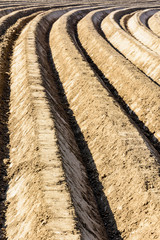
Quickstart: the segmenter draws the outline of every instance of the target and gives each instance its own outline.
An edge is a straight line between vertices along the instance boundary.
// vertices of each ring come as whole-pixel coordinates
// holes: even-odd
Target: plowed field
[[[5,240],[135,240],[160,240],[160,6],[158,1],[103,1],[99,0],[73,1],[29,0],[31,1],[0,1],[0,8],[0,239]]]

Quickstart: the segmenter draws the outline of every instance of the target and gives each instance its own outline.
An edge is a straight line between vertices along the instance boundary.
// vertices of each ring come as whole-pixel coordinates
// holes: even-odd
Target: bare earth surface
[[[49,0],[29,1],[0,1],[0,8],[0,239],[5,240],[112,240],[160,240],[160,46],[160,6],[158,1],[108,1],[92,0],[88,1],[68,0],[53,1]]]

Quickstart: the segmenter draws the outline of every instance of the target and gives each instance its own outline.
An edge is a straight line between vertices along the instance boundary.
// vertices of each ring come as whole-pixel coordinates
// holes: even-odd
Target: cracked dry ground
[[[0,240],[79,240],[160,240],[160,84],[160,6],[157,1],[94,1],[69,1],[65,0],[57,1],[33,1],[0,1],[0,8]]]

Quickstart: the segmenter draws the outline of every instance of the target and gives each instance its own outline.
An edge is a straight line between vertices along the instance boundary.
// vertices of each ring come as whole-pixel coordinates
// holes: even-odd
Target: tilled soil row
[[[160,73],[160,62],[159,55],[155,53],[142,44],[125,31],[119,26],[118,22],[121,16],[119,10],[114,12],[113,12],[106,17],[102,22],[101,26],[103,31],[104,31],[106,38],[110,41],[112,45],[116,48],[128,59],[134,64],[142,71],[148,76],[154,80],[158,85],[160,85],[160,81],[159,77]],[[122,11],[122,14],[124,14],[124,11]],[[126,9],[126,13],[127,15],[127,11]]]
[[[38,7],[34,8],[30,8],[23,10],[16,11],[16,14],[10,16],[10,14],[7,16],[5,16],[5,21],[1,20],[3,18],[0,18],[0,22],[4,27],[5,34],[1,36],[0,49],[0,78],[2,79],[0,82],[0,96],[2,95],[3,91],[3,87],[5,84],[5,79],[8,78],[9,67],[11,54],[12,54],[12,50],[13,46],[12,46],[15,40],[25,24],[33,18],[34,16],[34,12],[35,14],[39,14],[35,12],[41,11],[47,9],[44,7],[45,8]],[[27,17],[32,14],[33,14],[33,16]],[[5,25],[5,22],[7,22],[9,23]],[[25,17],[26,15],[26,19]]]
[[[28,16],[28,15],[38,11],[47,10],[51,9],[52,7],[45,6],[41,7],[37,6],[31,8],[30,6],[26,6],[21,8],[23,9],[21,10],[19,10],[11,12],[11,13],[4,16],[0,18],[0,42],[3,41],[3,37],[8,28],[12,25],[16,23],[16,21],[20,18],[24,18],[22,17]],[[29,9],[26,9],[27,8]]]
[[[108,79],[104,76],[105,69],[105,65],[103,69],[104,71],[104,72],[101,72],[102,68],[97,68],[101,65],[98,65],[94,64],[99,62],[95,59],[95,54],[97,49],[98,52],[98,48],[97,47],[94,51],[94,56],[93,53],[89,56],[78,40],[79,44],[81,47],[84,54],[94,70],[95,70],[103,81],[104,83],[110,90],[114,96],[115,100],[118,101],[122,108],[126,113],[134,122],[134,123],[138,128],[142,134],[146,136],[152,145],[159,151],[160,149],[160,145],[158,141],[156,140],[154,136],[144,124],[143,122],[139,120],[139,116],[136,115],[134,111],[131,110],[130,105],[126,104],[122,97],[120,96],[114,86],[113,84],[112,86],[110,79],[112,78],[112,74],[110,77],[108,82]],[[94,27],[99,34],[108,42],[100,26],[101,21],[106,17],[106,15],[115,10],[116,9],[106,9],[101,11],[97,11],[96,10],[94,14],[90,14],[92,15],[92,19],[93,25],[91,22],[92,28],[94,24]],[[132,8],[127,11],[132,13],[130,13],[125,15],[120,19],[120,24],[122,28],[126,31],[128,31],[126,24],[129,18],[133,15],[136,8]],[[148,14],[151,15],[151,12],[155,12],[157,10],[153,9],[155,10],[149,10],[145,12],[145,10],[141,16],[141,21],[143,21],[143,24],[147,24],[145,22]],[[145,14],[145,17],[142,15]],[[97,34],[97,38],[98,40],[98,36]],[[98,54],[96,54],[97,56],[98,58]],[[144,76],[142,73],[142,77]],[[90,57],[92,55],[92,60],[91,57]],[[87,26],[89,26],[88,23]],[[95,63],[93,61],[94,59]],[[122,66],[122,61],[121,64]]]
[[[128,19],[127,23],[127,27],[129,31],[132,35],[133,36],[139,41],[151,50],[158,54],[160,54],[160,39],[148,29],[148,27],[144,25],[141,21],[142,20],[140,19],[145,17],[145,13],[148,17],[149,13],[148,9],[146,12],[146,10],[144,11],[140,11],[136,13],[130,18]],[[153,9],[149,11],[152,13],[149,14],[154,14],[156,12]],[[158,9],[156,10],[157,12],[158,10]]]
[[[53,82],[53,70],[50,70],[49,63],[47,67],[47,53],[43,50],[48,48],[49,51],[48,41],[46,41],[45,33],[47,32],[47,28],[51,25],[51,22],[59,17],[63,13],[59,12],[56,12],[51,19],[45,19],[41,22],[39,22],[36,34],[36,43],[37,55],[42,57],[38,59],[41,67],[41,73],[43,77],[43,82],[50,105],[50,109],[53,117],[55,121],[55,125],[57,136],[58,143],[63,162],[62,162],[64,169],[66,177],[67,182],[70,190],[73,203],[76,213],[78,217],[78,225],[82,235],[82,239],[106,239],[106,236],[104,228],[99,216],[93,195],[89,185],[85,171],[85,168],[81,165],[83,164],[71,129],[68,124],[66,115],[63,109],[59,100],[58,93],[56,96],[57,88],[55,82]],[[41,32],[44,32],[43,37],[40,42],[38,39]],[[47,26],[46,20],[50,21],[50,25]],[[92,219],[91,221],[88,219]],[[70,154],[73,153],[74,155]]]
[[[12,4],[10,1],[9,5],[8,3],[6,7],[6,3],[4,3],[0,2],[0,9],[4,9],[9,7],[14,8],[12,7],[17,7],[22,6],[20,3],[18,4],[12,2]]]
[[[160,189],[158,169],[159,166],[153,153],[151,153],[146,144],[135,127],[130,122],[130,121],[122,111],[110,94],[101,84],[95,74],[91,69],[89,65],[78,50],[74,30],[76,24],[83,16],[83,11],[68,13],[59,18],[53,25],[50,35],[50,43],[53,60],[63,86],[69,105],[87,143],[97,169],[99,174],[100,181],[101,181],[112,212],[114,215],[117,226],[121,233],[123,239],[131,240],[136,239],[158,239],[159,233],[159,224],[160,214],[157,208],[160,201],[159,194]],[[79,34],[80,39],[86,38],[88,42],[94,38],[88,28],[83,28]],[[121,239],[120,235],[111,235],[108,229],[109,239]],[[107,227],[112,227],[113,223],[105,223]],[[92,48],[95,48],[95,42],[90,42]],[[103,213],[107,215],[107,206]],[[78,28],[80,29],[82,19]],[[102,198],[102,202],[106,201]]]
[[[129,107],[138,117],[145,125],[156,138],[160,140],[160,136],[159,129],[160,129],[159,122],[159,105],[158,105],[160,94],[159,87],[152,82],[131,63],[127,60],[114,49],[96,30],[92,20],[94,13],[91,13],[83,19],[81,21],[78,25],[78,34],[82,45],[86,51],[98,68],[109,81],[113,86],[124,101]],[[97,22],[101,19],[97,18]],[[86,34],[88,30],[89,34]],[[85,32],[85,34],[82,33]]]
[[[50,0],[19,0],[2,0],[0,4],[2,4],[2,5],[7,3],[18,4],[25,4],[29,2],[33,4],[41,3],[50,4]],[[59,2],[61,5],[69,3],[76,4],[80,2],[81,4],[83,3],[85,4],[86,2],[91,4],[94,3],[94,4],[99,3],[103,4],[106,3],[110,4],[110,1],[106,0],[81,0],[83,1],[75,0],[69,0],[71,1],[65,0],[60,0]],[[124,5],[126,6],[135,4],[133,5],[136,5],[137,4],[137,0],[132,0],[129,2],[126,0],[120,2],[117,0],[115,0],[113,1],[114,5]],[[158,2],[158,0],[140,0],[142,1],[138,1],[139,4],[144,6],[144,2],[147,7],[149,7],[150,5],[155,6],[156,6]],[[54,0],[51,2],[55,5],[58,3],[56,2],[58,1]]]
[[[17,10],[22,9],[22,6],[18,6],[12,7],[14,6],[10,7],[7,7],[3,9],[2,7],[2,10],[0,5],[0,17],[2,17],[12,12]]]
[[[53,204],[58,204],[58,200],[62,201],[60,205],[71,210],[70,226],[66,225],[68,231],[74,230],[75,222],[71,215],[75,216],[73,209],[70,203],[70,197],[66,193],[66,204],[61,193],[65,192],[64,173],[61,167],[59,152],[55,143],[56,141],[53,122],[50,118],[49,108],[45,97],[45,93],[41,81],[40,70],[37,61],[37,57],[35,53],[35,49],[36,45],[35,40],[35,24],[38,24],[36,20],[25,28],[17,41],[15,46],[12,60],[11,73],[11,83],[10,130],[10,146],[11,144],[10,157],[11,161],[9,189],[7,199],[10,203],[7,214],[7,235],[9,239],[19,239],[23,237],[23,239],[47,239],[51,239],[52,233],[49,228],[48,225],[53,218],[48,206],[48,200],[43,198],[45,194],[44,189],[43,172],[48,171],[48,178],[50,178],[48,182],[48,191],[53,185],[53,179],[57,179],[59,182],[60,189],[55,190],[55,195],[58,199],[52,200]],[[67,217],[67,211],[62,211],[65,212],[61,215],[61,219],[56,219],[59,210],[55,209],[55,217],[58,229],[57,230],[57,236],[62,233],[58,231],[63,221],[62,222],[63,216]],[[50,157],[49,160],[47,156],[43,159],[40,143],[47,147],[43,147],[46,152]],[[49,168],[54,168],[54,174],[50,173]],[[75,236],[79,240],[79,235],[75,229]],[[56,156],[54,163],[53,160],[54,156]],[[17,62],[20,63],[17,68]],[[45,123],[47,119],[47,127]],[[17,151],[13,152],[15,148]],[[41,128],[38,127],[42,124]],[[51,198],[48,199],[50,202]]]
[[[11,71],[11,85],[10,122],[9,126],[10,134],[10,158],[11,164],[9,170],[10,183],[7,195],[7,199],[10,203],[7,212],[7,233],[8,239],[59,239],[107,239],[104,227],[98,212],[92,191],[89,185],[81,157],[72,132],[67,121],[66,116],[59,100],[53,76],[50,72],[50,68],[47,63],[47,58],[45,36],[51,22],[56,20],[63,12],[52,12],[45,16],[42,14],[29,23],[22,32],[15,44],[12,60]]]
[[[159,17],[160,12],[157,12],[157,13],[153,15],[153,16],[148,19],[148,25],[149,27],[153,32],[154,33],[159,37],[160,37],[160,25],[159,27],[160,21],[160,15]]]
[[[8,183],[7,170],[9,162],[9,151],[8,146],[9,142],[8,127],[9,102],[10,94],[9,80],[9,76],[10,60],[12,52],[13,44],[18,35],[22,29],[37,13],[34,14],[20,19],[12,26],[8,29],[3,37],[3,41],[0,44],[0,77],[1,81],[0,88],[0,104],[1,102],[0,109],[0,123],[1,121],[0,128],[1,133],[0,138],[1,148],[0,155],[1,167],[0,178],[1,176],[0,189],[1,192],[0,197],[1,201],[0,208],[1,213],[0,216],[0,222],[1,226],[0,237],[2,239],[6,239],[6,234],[5,223],[6,219],[5,215],[8,203],[6,201],[6,191],[8,187]]]
[[[143,10],[141,14],[140,13],[139,21],[144,25],[147,27],[148,27],[148,19],[158,12],[159,10],[159,8],[152,8],[154,9],[150,8],[146,10]]]

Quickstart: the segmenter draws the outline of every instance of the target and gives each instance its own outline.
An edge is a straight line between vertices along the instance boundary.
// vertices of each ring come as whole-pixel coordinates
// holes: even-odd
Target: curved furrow
[[[17,6],[15,7],[8,7],[1,9],[0,7],[0,18],[12,12],[17,10],[22,9],[22,6]]]
[[[160,39],[154,34],[149,30],[147,26],[143,24],[145,16],[146,15],[149,17],[150,14],[154,14],[159,9],[155,10],[151,9],[149,13],[149,10],[148,10],[136,12],[133,16],[129,18],[126,25],[127,25],[127,28],[132,35],[133,36],[139,41],[151,50],[155,52],[156,53],[160,54]]]
[[[82,165],[83,164],[72,132],[70,127],[67,121],[67,116],[63,109],[59,100],[58,93],[56,97],[57,88],[56,83],[57,82],[53,81],[53,74],[57,79],[57,74],[47,64],[47,51],[45,54],[44,49],[50,51],[48,44],[47,46],[46,36],[41,42],[41,46],[37,38],[37,55],[40,56],[42,51],[43,55],[39,61],[41,65],[41,73],[43,77],[43,81],[47,96],[51,107],[50,107],[53,117],[55,120],[55,125],[57,136],[58,143],[60,151],[62,158],[63,165],[65,172],[67,182],[70,190],[73,203],[78,219],[78,225],[82,235],[82,239],[107,239],[104,227],[99,215],[98,211],[91,188],[90,188],[85,169]],[[44,30],[46,26],[41,26],[42,29],[39,29],[39,35],[43,28]],[[71,152],[73,152],[75,156],[72,156],[71,160]]]
[[[74,228],[76,223],[73,218],[75,214],[70,202],[70,198],[67,192],[65,196],[66,204],[63,197],[65,190],[64,174],[61,165],[59,153],[55,143],[56,139],[55,133],[50,133],[54,128],[52,120],[50,118],[49,109],[46,105],[45,94],[41,81],[40,70],[37,62],[35,38],[34,34],[39,21],[39,17],[37,21],[31,22],[22,32],[15,45],[12,59],[11,74],[11,92],[10,115],[10,123],[9,127],[10,131],[10,161],[11,163],[9,173],[9,189],[7,195],[7,199],[10,203],[7,212],[7,235],[8,239],[46,239],[48,234],[48,239],[53,239],[53,231],[49,229],[48,224],[52,221],[53,217],[48,206],[51,200],[51,195],[46,200],[44,189],[44,173],[48,170],[47,177],[52,180],[46,187],[55,189],[52,201],[54,205],[55,216],[55,222],[57,229],[57,234],[61,240],[62,229],[62,225],[64,225],[64,233],[68,234],[69,230],[72,231],[74,236],[70,239],[80,239],[79,234]],[[42,161],[41,147],[39,142],[44,145],[46,144],[46,148],[42,147],[50,157],[46,156]],[[63,207],[63,213],[61,219],[57,218],[60,210],[55,207],[59,202]],[[59,182],[59,187],[52,183],[57,179]],[[54,167],[54,175],[49,170]],[[62,223],[65,218],[69,221],[64,224]],[[47,117],[48,126],[45,126],[45,121]],[[17,145],[19,146],[15,153],[14,150]],[[39,104],[41,104],[42,113],[40,110]],[[20,63],[17,68],[16,62]],[[35,69],[32,74],[32,67]],[[50,160],[55,157],[54,161]],[[37,121],[41,121],[38,125]],[[39,125],[43,125],[39,129]],[[51,193],[53,196],[53,189]],[[66,210],[67,206],[69,210]],[[71,215],[69,220],[69,215]]]
[[[160,37],[160,12],[157,12],[157,13],[153,15],[153,16],[148,19],[148,25],[149,27],[153,32],[154,33],[159,37]]]
[[[8,28],[12,25],[15,24],[18,19],[31,14],[34,12],[40,11],[44,10],[43,11],[50,9],[52,7],[44,7],[46,6],[40,7],[33,7],[31,8],[30,6],[28,7],[23,8],[25,9],[14,11],[0,18],[0,42],[4,41],[3,40],[3,37]]]
[[[135,65],[148,76],[154,80],[159,86],[160,84],[160,77],[159,79],[160,71],[160,62],[159,55],[155,53],[142,44],[125,31],[119,26],[118,22],[120,18],[120,11],[115,11],[110,14],[102,21],[101,26],[104,33],[108,41],[120,52]]]
[[[160,136],[159,129],[160,129],[159,122],[159,104],[160,90],[158,86],[157,86],[144,75],[132,64],[128,61],[115,50],[96,30],[92,21],[93,17],[95,22],[95,16],[92,12],[91,14],[78,24],[78,32],[89,31],[89,35],[85,34],[82,37],[82,34],[79,36],[81,43],[86,50],[88,54],[101,72],[118,93],[128,106],[149,129],[152,134],[158,139],[160,140]]]
[[[126,31],[128,31],[127,24],[128,21],[130,17],[134,15],[134,12],[126,14],[125,14],[121,17],[119,22],[121,27],[122,28]]]
[[[141,23],[147,27],[148,27],[148,19],[158,11],[159,11],[159,8],[155,8],[151,9],[148,9],[143,11],[140,16],[139,19]]]
[[[36,10],[34,11],[48,10],[52,8],[54,8],[55,9],[65,7],[63,8],[76,7],[76,8],[80,7],[80,4],[74,5],[75,4],[65,5],[63,4],[62,6],[58,5],[51,6],[47,6],[40,4],[37,7],[36,5],[30,6],[29,2],[28,4],[23,6],[23,5],[17,8],[13,8],[10,10],[5,10],[7,11],[5,15],[4,16],[3,10],[2,12],[3,16],[0,19],[0,39],[2,42],[3,34],[5,33],[6,29],[17,21],[17,19],[26,15],[30,14],[30,12],[34,9]],[[1,15],[1,11],[0,13]]]
[[[146,10],[146,9],[142,11],[142,13],[139,20],[140,20],[140,22],[148,28],[148,19],[154,14],[158,11],[158,10],[154,8],[155,9],[151,9],[147,10],[149,9]],[[133,16],[135,12],[133,12],[129,14],[125,14],[121,17],[120,21],[120,25],[124,30],[128,31],[127,24],[127,23],[129,19],[129,18]]]
[[[5,240],[33,239],[38,240],[133,240],[143,239],[158,240],[160,235],[160,213],[158,207],[160,203],[160,152],[160,110],[159,102],[160,96],[159,67],[159,10],[158,1],[150,0],[138,2],[125,0],[121,2],[116,1],[90,0],[85,1],[73,0],[62,0],[58,1],[42,0],[0,1],[0,239]]]
[[[15,4],[12,2],[11,4],[7,4],[7,3],[3,5],[2,3],[2,6],[0,2],[0,9],[4,9],[8,7],[14,8],[12,7],[18,7],[23,6],[19,3],[20,4]]]
[[[79,11],[73,11],[64,15],[53,24],[50,35],[50,43],[53,60],[65,93],[70,107],[92,155],[96,167],[98,171],[99,177],[102,183],[104,192],[109,202],[110,207],[115,219],[115,223],[122,234],[122,238],[116,232],[115,239],[124,239],[130,240],[137,239],[154,239],[159,233],[159,224],[160,214],[157,206],[160,201],[159,194],[160,188],[158,171],[159,166],[153,152],[151,153],[146,144],[139,133],[117,104],[108,90],[104,88],[103,84],[95,74],[86,60],[81,54],[81,50],[76,39],[75,31],[77,22],[82,19],[78,24],[78,35],[81,41],[93,49],[97,47],[97,41],[95,43],[93,34],[94,30],[91,25],[87,27],[87,19],[91,20],[92,13],[81,19],[87,12]],[[104,200],[102,199],[104,210],[100,209],[104,220],[108,219],[107,206],[104,206]],[[101,48],[99,44],[99,58],[103,57],[102,56]],[[106,227],[114,227],[106,221]],[[108,231],[109,238],[112,239],[113,235]],[[97,202],[100,201],[97,195]],[[109,59],[106,57],[104,62]],[[153,204],[150,209],[150,203]],[[153,215],[153,208],[154,210],[154,218]]]
[[[9,84],[9,71],[10,59],[12,52],[13,45],[15,40],[22,29],[37,13],[33,13],[35,14],[19,19],[14,25],[9,28],[4,36],[3,40],[4,40],[0,45],[0,77],[1,81],[0,86],[0,133],[1,131],[0,140],[1,145],[0,154],[0,162],[1,166],[0,175],[1,179],[0,186],[0,197],[1,201],[0,208],[1,213],[0,218],[0,230],[1,228],[0,234],[0,238],[2,239],[6,239],[6,228],[5,224],[6,218],[5,216],[7,207],[6,195],[6,191],[8,187],[8,182],[7,171],[9,163],[9,151],[8,146],[9,142],[8,127],[8,120],[10,91],[8,90],[10,89]]]
[[[107,239],[103,225],[100,218],[92,192],[90,188],[78,148],[64,112],[59,100],[56,88],[47,60],[46,50],[47,46],[45,35],[49,29],[50,24],[56,20],[64,12],[51,12],[46,15],[41,14],[27,25],[16,42],[12,59],[11,74],[11,98],[10,111],[11,111],[9,128],[10,132],[10,159],[11,163],[9,171],[10,178],[7,199],[10,203],[7,212],[7,233],[8,239],[46,239]],[[17,66],[17,62],[21,63]],[[44,35],[41,36],[42,31]]]
[[[14,11],[18,10],[22,10],[27,8],[40,7],[46,7],[46,5],[41,3],[41,4],[34,5],[29,2],[27,4],[23,5],[21,4],[17,5],[11,4],[13,5],[4,5],[6,6],[2,8],[0,5],[0,17],[4,16]],[[51,6],[50,7],[51,9]]]
[[[1,216],[2,217],[1,224],[1,229],[3,232],[3,234],[0,233],[1,239],[7,239],[2,235],[5,235],[5,212],[7,207],[6,196],[6,191],[8,187],[7,168],[8,168],[9,160],[9,153],[8,146],[9,142],[8,129],[8,124],[9,102],[9,97],[10,93],[9,78],[10,60],[12,52],[13,45],[15,40],[22,29],[30,20],[38,14],[39,13],[34,13],[29,16],[18,19],[18,21],[7,30],[3,38],[3,42],[0,43],[0,80],[1,78],[0,87],[0,104],[1,102],[0,111],[0,115],[1,123],[0,130],[2,134],[1,134],[0,138],[2,153],[1,151],[0,157],[2,166],[1,171],[3,178],[2,176],[1,187],[0,185],[1,191],[1,195],[0,197],[2,201],[0,206],[1,210],[1,214],[3,207],[5,210]]]
[[[28,4],[24,6],[23,5],[15,6],[7,6],[9,7],[5,6],[7,7],[1,9],[0,7],[0,18],[4,16],[4,18],[11,13],[12,13],[11,15],[11,16],[14,15],[13,12],[20,10],[22,10],[33,7],[31,4]],[[45,6],[41,4],[41,5],[35,7],[44,7],[45,9]],[[0,20],[1,22],[1,18]],[[2,20],[3,22],[3,19]]]
[[[36,12],[39,12],[47,9],[44,7],[45,8],[38,7],[32,8],[34,7],[23,10],[18,10],[1,18],[0,21],[1,33],[0,52],[1,61],[0,65],[1,64],[0,68],[1,68],[0,74],[0,78],[4,79],[4,76],[8,75],[8,71],[5,71],[6,65],[6,61],[7,61],[8,63],[11,52],[9,55],[7,52],[6,60],[5,62],[4,57],[3,59],[4,50],[5,52],[7,48],[9,52],[10,46],[12,46],[12,41],[14,41],[16,37],[17,25],[21,27],[21,21],[20,19],[28,16],[34,13],[37,14]],[[1,81],[0,84],[0,93],[1,95],[3,91],[4,81]],[[10,33],[13,31],[13,34]],[[4,20],[1,21],[1,19],[2,19]]]

